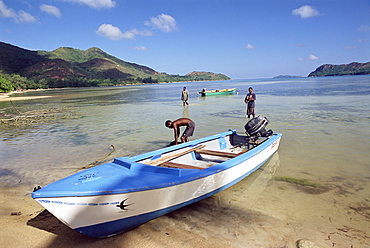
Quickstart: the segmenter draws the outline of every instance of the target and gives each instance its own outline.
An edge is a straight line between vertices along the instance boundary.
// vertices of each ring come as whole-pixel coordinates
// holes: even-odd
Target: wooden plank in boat
[[[198,169],[200,170],[205,169],[205,168],[194,166],[178,163],[172,162],[166,161],[168,162],[165,162],[159,165],[160,166],[168,167],[172,168],[189,169]]]
[[[204,145],[200,145],[195,147],[194,147],[188,150],[186,150],[182,152],[169,155],[163,157],[150,161],[146,162],[145,164],[156,166],[168,161],[186,154],[191,152],[202,148],[206,146]]]
[[[199,149],[195,151],[197,153],[210,155],[224,157],[233,158],[241,154],[239,153],[234,153],[218,151],[203,149]]]

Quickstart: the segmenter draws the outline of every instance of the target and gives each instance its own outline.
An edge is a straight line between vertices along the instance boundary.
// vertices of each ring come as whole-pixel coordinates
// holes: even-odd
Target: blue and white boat
[[[86,235],[99,238],[111,236],[134,228],[153,219],[190,204],[211,196],[235,184],[259,168],[277,151],[282,135],[278,133],[274,134],[271,130],[267,131],[263,128],[269,121],[259,116],[248,122],[245,127],[248,135],[240,135],[231,130],[192,141],[131,157],[120,157],[111,162],[94,167],[77,173],[38,189],[32,193],[32,197],[57,218],[72,229]]]

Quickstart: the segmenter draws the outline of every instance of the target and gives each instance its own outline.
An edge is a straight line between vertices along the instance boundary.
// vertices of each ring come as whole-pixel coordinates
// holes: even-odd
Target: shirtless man
[[[187,87],[183,87],[183,89],[181,99],[183,102],[183,106],[188,105],[189,105],[188,101],[189,95],[189,93],[187,89],[185,88]]]
[[[178,139],[180,135],[180,127],[182,126],[186,126],[186,128],[181,137],[181,142],[187,142],[189,141],[188,137],[192,136],[194,132],[195,126],[195,124],[191,119],[187,118],[180,118],[174,121],[168,120],[165,122],[165,126],[169,128],[173,128],[174,130],[174,139],[175,137],[174,143],[175,145],[178,144]]]

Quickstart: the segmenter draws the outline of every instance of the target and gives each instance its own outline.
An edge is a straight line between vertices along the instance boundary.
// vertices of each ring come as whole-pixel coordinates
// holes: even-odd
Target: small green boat
[[[229,89],[213,90],[208,91],[208,90],[203,89],[203,91],[199,92],[201,95],[202,96],[207,96],[220,95],[231,94],[235,94],[236,92],[236,88],[231,88]]]

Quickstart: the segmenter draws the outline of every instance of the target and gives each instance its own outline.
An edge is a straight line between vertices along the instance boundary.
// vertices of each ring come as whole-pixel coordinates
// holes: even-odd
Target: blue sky
[[[12,44],[26,49],[51,51],[60,47],[70,47],[85,50],[94,46],[125,61],[147,66],[157,71],[172,74],[184,75],[193,71],[205,71],[225,74],[234,79],[268,78],[283,74],[305,76],[322,64],[343,64],[353,62],[370,62],[370,0],[319,0],[315,1],[287,0],[0,0],[0,41]]]

